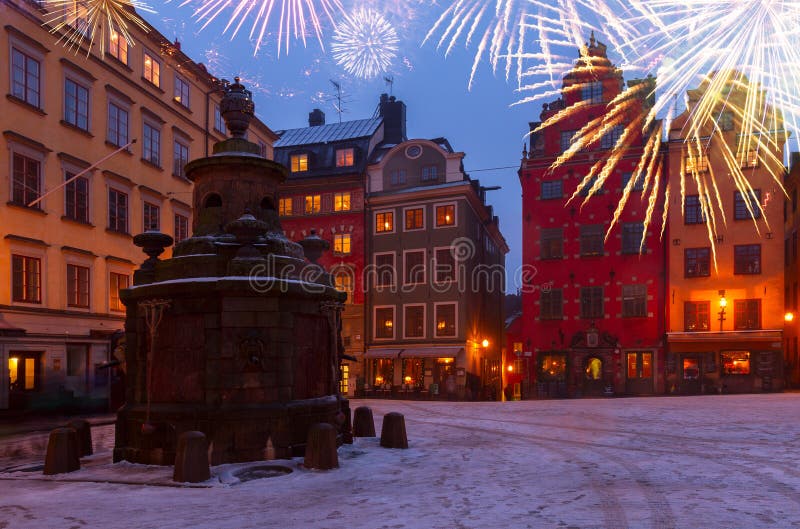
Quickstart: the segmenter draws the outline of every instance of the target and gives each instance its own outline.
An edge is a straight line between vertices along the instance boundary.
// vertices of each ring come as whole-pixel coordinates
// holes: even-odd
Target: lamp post
[[[725,290],[720,290],[719,293],[720,298],[719,303],[720,310],[718,313],[718,319],[720,326],[720,332],[724,331],[723,330],[723,323],[725,320],[725,309],[727,305],[727,301],[725,297]]]

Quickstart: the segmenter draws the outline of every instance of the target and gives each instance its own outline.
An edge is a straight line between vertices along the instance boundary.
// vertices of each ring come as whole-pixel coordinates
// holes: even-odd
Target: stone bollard
[[[76,471],[80,469],[80,458],[78,436],[74,428],[63,427],[54,429],[49,435],[44,468],[43,475],[51,475]]]
[[[304,464],[305,468],[314,469],[327,470],[339,467],[336,437],[336,430],[331,424],[325,423],[316,423],[309,430],[306,446]]]
[[[376,435],[372,409],[365,406],[361,406],[356,408],[354,412],[353,429],[353,437],[375,437]]]
[[[67,425],[68,428],[73,428],[77,434],[79,446],[79,453],[80,457],[91,455],[93,451],[91,431],[91,425],[87,420],[77,419],[69,422]]]
[[[186,431],[179,435],[177,447],[173,477],[173,481],[180,482],[196,483],[205,481],[210,478],[210,469],[208,457],[208,445],[206,437],[202,432],[196,431]]]
[[[407,438],[404,420],[404,416],[396,412],[390,412],[385,415],[383,421],[381,437],[380,442],[380,446],[388,448],[400,448],[404,449],[408,448]]]

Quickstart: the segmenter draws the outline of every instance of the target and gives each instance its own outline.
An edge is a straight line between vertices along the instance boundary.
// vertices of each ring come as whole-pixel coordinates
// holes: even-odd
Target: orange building
[[[800,314],[798,314],[798,283],[800,279],[800,262],[798,262],[798,233],[800,229],[800,214],[798,210],[798,187],[800,187],[800,153],[792,152],[789,170],[784,181],[784,185],[788,198],[784,198],[784,259],[785,271],[784,290],[785,306],[784,347],[784,366],[786,383],[787,387],[796,388],[800,387],[800,353],[798,353],[798,338],[800,334]]]
[[[104,26],[109,46],[103,56],[97,39],[88,54],[85,48],[75,52],[63,47],[44,20],[51,17],[39,3],[25,0],[0,0],[0,55],[9,67],[0,68],[0,86],[7,90],[0,117],[0,319],[0,362],[9,369],[0,369],[0,408],[102,405],[108,396],[109,370],[97,368],[110,359],[110,336],[123,327],[124,311],[118,292],[131,284],[131,274],[145,256],[132,242],[132,235],[155,228],[180,240],[190,235],[192,186],[182,170],[188,160],[208,155],[212,144],[225,138],[224,123],[218,111],[220,82],[147,23],[148,32],[132,27],[132,44]],[[257,119],[250,130],[250,140],[262,146],[262,155],[271,158],[274,133]],[[137,141],[68,184],[61,184],[132,141]],[[70,22],[77,28],[83,23],[79,16]]]
[[[693,113],[707,84],[688,92],[688,110],[674,120],[669,131],[668,171],[671,190],[668,235],[668,262],[666,387],[670,393],[693,393],[771,391],[783,389],[782,337],[784,322],[784,235],[782,190],[772,175],[782,178],[784,133],[780,112],[768,109],[763,123],[775,123],[775,129],[768,132],[780,147],[758,149],[752,137],[745,136],[736,110],[745,104],[747,78],[734,72],[723,90],[727,99],[711,111],[717,130],[713,135],[710,126],[702,128],[698,137],[689,135]],[[743,194],[736,190],[734,179],[738,171],[751,184],[752,192]],[[698,190],[695,177],[709,183],[713,175],[717,189],[710,185],[704,190]],[[730,165],[726,161],[726,151],[735,156]],[[681,196],[682,182],[686,184],[683,202]]]

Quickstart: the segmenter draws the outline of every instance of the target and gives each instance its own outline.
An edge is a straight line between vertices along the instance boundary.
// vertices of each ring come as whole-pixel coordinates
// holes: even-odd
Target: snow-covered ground
[[[397,410],[405,415],[410,449],[398,450],[381,449],[376,438],[360,439],[339,449],[340,468],[332,471],[307,471],[300,466],[302,459],[274,462],[294,469],[291,474],[242,482],[235,473],[254,464],[215,466],[211,482],[192,487],[170,486],[171,468],[111,463],[108,451],[95,454],[79,472],[48,478],[37,472],[0,473],[0,528],[303,528],[508,528],[785,528],[800,526],[800,394],[479,403],[353,401],[353,406],[371,405],[379,433],[383,413]]]

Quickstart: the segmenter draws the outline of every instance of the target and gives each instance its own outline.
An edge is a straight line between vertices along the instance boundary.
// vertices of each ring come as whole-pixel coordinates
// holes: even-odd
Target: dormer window
[[[421,181],[430,181],[437,180],[438,176],[437,167],[435,166],[426,166],[422,168]]]
[[[354,164],[354,148],[347,148],[343,149],[336,149],[336,167],[352,167]]]
[[[290,156],[290,164],[291,172],[304,172],[308,170],[308,154],[298,154]]]

